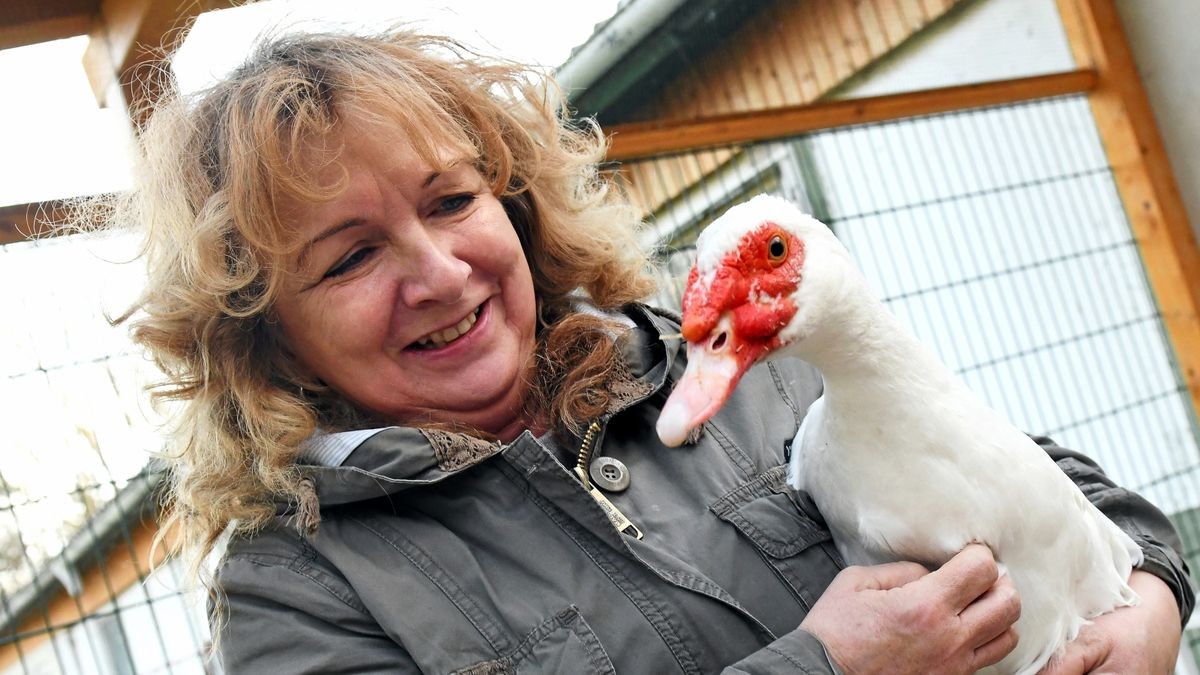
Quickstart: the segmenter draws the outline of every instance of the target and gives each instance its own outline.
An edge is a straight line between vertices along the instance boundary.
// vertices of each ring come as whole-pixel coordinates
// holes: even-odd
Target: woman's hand
[[[1064,654],[1041,671],[1039,675],[1081,675],[1085,673],[1132,675],[1162,675],[1171,673],[1175,666],[1181,635],[1179,610],[1175,598],[1166,584],[1152,574],[1135,569],[1128,581],[1141,598],[1140,605],[1122,608],[1098,618],[1082,629],[1078,637],[1068,645]]]
[[[1008,576],[1000,578],[991,551],[983,545],[970,545],[933,573],[916,563],[896,563],[867,567],[852,567],[840,572],[808,614],[800,626],[822,640],[831,658],[849,675],[873,673],[916,673],[936,675],[965,674],[998,662],[1018,644],[1012,625],[1020,615],[1020,600]]]

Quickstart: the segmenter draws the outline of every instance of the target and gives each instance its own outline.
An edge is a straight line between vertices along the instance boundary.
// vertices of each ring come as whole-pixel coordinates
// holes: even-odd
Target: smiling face
[[[345,185],[331,200],[313,203],[281,199],[280,215],[294,226],[301,246],[291,262],[296,273],[274,305],[287,344],[300,366],[367,411],[397,423],[437,422],[469,425],[509,441],[525,426],[520,414],[535,342],[536,311],[533,281],[516,232],[490,186],[465,153],[446,152],[436,167],[425,161],[401,135],[381,124],[350,113],[322,145],[342,149],[336,161],[322,165],[312,161],[319,186]]]

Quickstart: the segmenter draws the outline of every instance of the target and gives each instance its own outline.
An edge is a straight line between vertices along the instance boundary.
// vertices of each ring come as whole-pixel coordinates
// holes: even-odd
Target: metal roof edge
[[[563,92],[570,98],[577,93],[587,90],[671,16],[678,9],[686,4],[689,0],[629,0],[620,6],[614,15],[599,25],[587,41],[575,49],[565,62],[556,70],[555,77]]]

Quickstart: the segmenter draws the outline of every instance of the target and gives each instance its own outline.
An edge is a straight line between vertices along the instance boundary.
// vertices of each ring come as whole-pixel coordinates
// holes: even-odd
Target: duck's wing
[[[810,448],[821,441],[817,438],[824,433],[825,401],[823,396],[816,399],[810,406],[791,444],[791,452],[788,471],[787,481],[790,486],[797,490],[806,491],[804,464],[806,447]]]

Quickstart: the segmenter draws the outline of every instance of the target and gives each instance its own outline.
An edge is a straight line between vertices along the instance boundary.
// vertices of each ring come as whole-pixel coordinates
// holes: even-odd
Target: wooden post
[[[84,58],[84,66],[96,97],[103,104],[108,104],[107,97],[114,82],[118,85],[135,126],[144,122],[147,106],[169,85],[172,75],[168,65],[160,59],[182,42],[196,17],[206,11],[232,6],[235,0],[192,0],[188,2],[165,2],[150,0],[100,0],[98,14]]]
[[[1089,94],[1089,102],[1135,239],[1165,325],[1184,384],[1190,393],[1194,411],[1200,414],[1200,253],[1147,98],[1136,69],[1113,0],[1056,0],[1076,62],[1082,67],[1095,70],[1100,81]]]

